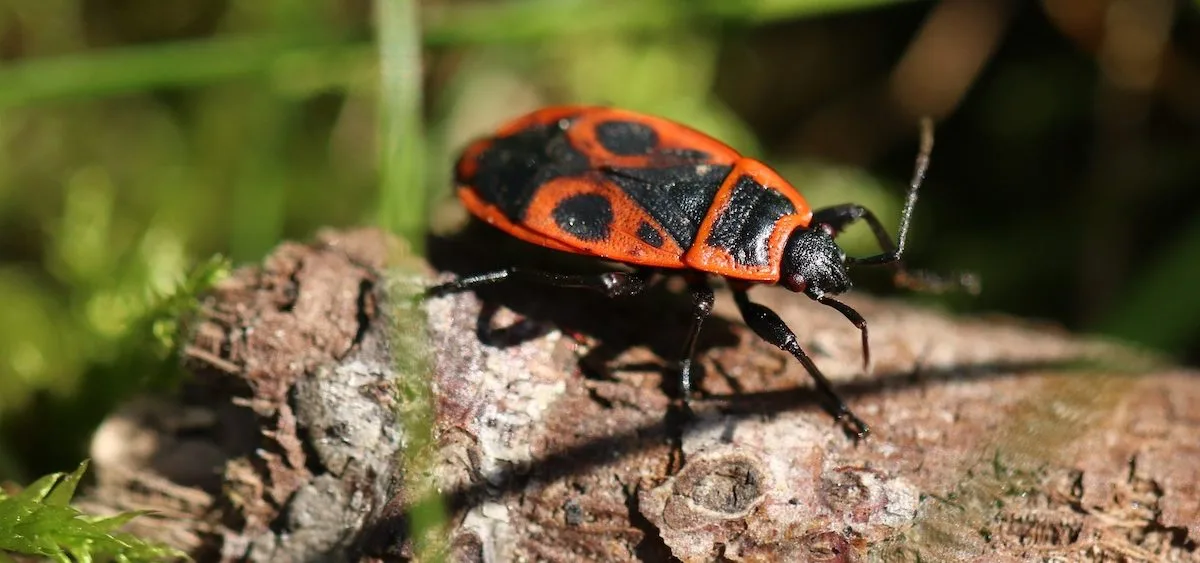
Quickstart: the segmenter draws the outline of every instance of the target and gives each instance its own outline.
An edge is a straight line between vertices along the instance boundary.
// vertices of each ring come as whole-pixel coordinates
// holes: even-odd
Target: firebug
[[[747,292],[754,284],[777,284],[838,311],[861,331],[864,366],[869,364],[868,327],[862,315],[833,297],[850,289],[849,267],[889,264],[897,269],[897,280],[913,287],[938,290],[973,283],[968,277],[948,282],[928,273],[908,271],[901,262],[911,218],[932,150],[932,125],[925,120],[921,146],[904,205],[895,243],[872,211],[853,202],[814,210],[794,187],[771,168],[694,129],[666,119],[620,109],[582,106],[546,107],[507,123],[490,137],[475,141],[464,150],[455,167],[457,196],[470,213],[510,235],[537,245],[628,265],[633,270],[581,275],[510,268],[462,278],[427,289],[427,296],[437,296],[510,280],[596,290],[613,297],[634,295],[646,288],[653,274],[683,275],[690,287],[694,316],[680,356],[680,388],[685,399],[690,397],[693,358],[698,335],[713,306],[714,294],[706,279],[710,275],[726,277],[744,321],[758,336],[794,356],[808,371],[837,419],[846,422],[860,438],[869,434],[869,426],[853,413],[801,346],[793,332],[775,312],[751,300]],[[847,257],[833,239],[860,218],[869,225],[883,252],[867,257]]]

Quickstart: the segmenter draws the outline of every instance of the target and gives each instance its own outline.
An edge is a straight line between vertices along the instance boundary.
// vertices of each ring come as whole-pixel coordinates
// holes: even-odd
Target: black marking
[[[794,206],[787,197],[775,190],[762,185],[749,176],[739,177],[727,206],[717,218],[705,243],[710,246],[724,249],[732,256],[737,264],[745,266],[765,266],[769,258],[767,245],[776,223],[781,218],[796,212]]]
[[[716,193],[732,168],[728,165],[688,164],[659,168],[614,168],[603,170],[608,179],[615,183],[664,228],[669,236],[673,238],[680,248],[686,250],[690,248]]]
[[[608,199],[601,195],[586,193],[569,196],[560,201],[553,209],[552,216],[559,228],[583,241],[596,242],[606,240],[609,236],[614,216],[612,206]]]
[[[657,248],[662,248],[664,241],[658,230],[646,222],[642,222],[639,226],[636,234],[639,239],[651,246]]]
[[[677,148],[662,148],[648,152],[646,168],[593,168],[588,157],[571,145],[566,133],[576,121],[576,115],[545,125],[532,126],[512,135],[495,139],[492,145],[476,158],[477,170],[473,177],[457,177],[458,184],[471,186],[480,199],[495,206],[511,221],[523,224],[529,206],[539,188],[557,178],[570,177],[615,183],[649,214],[678,245],[685,250],[691,247],[715,194],[732,166],[707,164],[710,155],[702,151]],[[602,123],[598,127],[608,124],[645,127],[633,122],[611,121]]]
[[[530,127],[510,136],[495,139],[492,145],[477,157],[478,172],[471,178],[457,178],[458,184],[473,186],[480,199],[498,207],[508,219],[518,223],[523,222],[528,207],[539,187],[556,178],[580,175],[590,169],[589,159],[569,143],[565,133],[570,124],[568,118],[552,124]],[[567,127],[562,126],[568,120]]]
[[[607,150],[615,155],[628,156],[643,155],[649,153],[659,145],[659,138],[654,129],[644,124],[632,121],[606,121],[595,125],[595,133],[597,141]]]

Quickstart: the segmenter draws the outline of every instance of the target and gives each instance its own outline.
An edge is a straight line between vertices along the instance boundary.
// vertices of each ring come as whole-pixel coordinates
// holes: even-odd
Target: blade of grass
[[[380,152],[381,190],[378,208],[378,221],[380,225],[406,238],[415,250],[420,251],[428,214],[423,165],[425,151],[421,115],[421,34],[416,0],[376,0],[380,70]]]
[[[899,4],[912,3],[918,0],[755,0],[741,3],[749,4],[750,8],[743,18],[751,23],[761,23],[780,20],[822,16]],[[734,9],[740,3],[713,0],[707,4],[713,14],[720,14],[728,9]]]
[[[911,0],[716,0],[694,1],[659,0],[515,0],[503,2],[483,2],[444,4],[431,7],[425,15],[425,44],[434,46],[525,42],[592,32],[641,32],[663,30],[691,20],[704,19],[758,23],[823,15],[915,1]]]
[[[425,145],[422,123],[421,82],[421,32],[416,0],[375,0],[375,13],[378,35],[380,79],[380,191],[378,220],[381,225],[405,237],[418,253],[422,244],[428,218],[424,169]],[[403,454],[406,479],[405,489],[410,492],[410,534],[418,560],[443,561],[445,548],[437,539],[445,535],[446,510],[430,477],[433,446],[433,405],[429,384],[427,360],[419,308],[410,309],[402,306],[395,313],[399,318],[394,344],[401,381],[400,419],[407,437]]]
[[[604,31],[634,32],[667,29],[697,10],[697,6],[674,2],[627,0],[606,1],[519,0],[504,2],[476,2],[432,7],[426,12],[425,44],[436,46],[527,42],[581,33]]]
[[[164,87],[186,87],[269,73],[283,59],[306,53],[325,56],[331,51],[346,49],[351,43],[302,36],[264,35],[248,37],[225,37],[218,39],[160,44],[144,47],[117,48],[58,57],[29,59],[0,70],[0,109],[44,101],[71,97],[112,95]]]
[[[108,49],[55,57],[28,59],[0,69],[0,109],[74,97],[112,95],[168,87],[186,87],[294,69],[312,75],[312,65],[282,64],[308,58],[325,65],[346,66],[346,57],[369,57],[374,55],[368,41],[323,36],[263,34]],[[908,2],[912,0],[711,0],[701,3],[631,0],[522,0],[438,5],[424,14],[423,44],[431,46],[510,43],[544,40],[588,32],[628,33],[654,31],[680,25],[697,18],[763,23]],[[338,76],[335,67],[329,73]]]

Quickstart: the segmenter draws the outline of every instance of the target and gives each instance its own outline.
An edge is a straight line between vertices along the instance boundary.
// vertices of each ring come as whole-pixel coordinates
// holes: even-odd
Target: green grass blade
[[[421,248],[428,214],[423,162],[425,154],[421,113],[421,37],[416,0],[378,0],[376,4],[380,66],[380,151],[381,189],[378,217],[379,224],[403,236],[417,249]]]
[[[53,100],[132,93],[167,87],[186,87],[292,70],[305,73],[304,79],[311,80],[312,65],[296,63],[301,59],[310,60],[336,77],[347,57],[367,57],[367,41],[302,34],[261,34],[107,49],[69,55],[28,59],[0,69],[0,110]],[[690,2],[634,0],[530,0],[458,3],[432,7],[421,21],[425,32],[419,34],[415,2],[397,0],[377,2],[380,19],[381,49],[387,50],[404,44],[381,41],[394,32],[418,41],[409,43],[435,46],[529,42],[590,32],[644,32],[669,28],[689,19],[702,18],[760,23],[821,15],[912,1],[908,0],[759,0]]]
[[[165,43],[146,47],[127,47],[54,57],[29,59],[0,70],[0,109],[42,101],[81,96],[99,96],[141,91],[162,87],[184,87],[266,73],[283,57],[299,50],[328,48],[309,38],[271,35]]]
[[[640,0],[516,0],[503,2],[465,2],[431,7],[426,15],[425,44],[430,45],[450,45],[512,43],[534,41],[585,33],[607,32],[624,33],[663,30],[674,27],[687,20],[701,19],[755,23],[811,17],[909,2],[914,0],[710,0],[704,1]]]

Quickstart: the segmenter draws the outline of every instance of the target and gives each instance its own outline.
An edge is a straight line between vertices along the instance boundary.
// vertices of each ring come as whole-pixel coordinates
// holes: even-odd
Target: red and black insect
[[[689,282],[693,300],[693,320],[680,360],[680,386],[685,399],[690,396],[692,362],[698,334],[713,305],[714,294],[706,279],[708,274],[726,277],[744,320],[759,336],[794,356],[808,370],[839,420],[847,420],[860,437],[870,432],[866,423],[854,415],[802,348],[791,330],[771,309],[751,301],[746,291],[755,284],[778,284],[837,310],[861,330],[865,366],[869,361],[867,321],[852,308],[832,297],[850,289],[849,266],[893,264],[904,274],[901,260],[917,192],[927,167],[933,137],[928,127],[902,214],[898,243],[894,243],[872,211],[853,203],[813,210],[797,190],[771,168],[700,132],[669,120],[624,110],[600,107],[565,106],[544,108],[506,124],[492,136],[468,145],[456,165],[457,194],[470,213],[515,237],[541,246],[631,265],[635,270],[591,275],[573,275],[512,268],[466,277],[428,289],[427,295],[436,296],[509,280],[593,289],[615,297],[642,292],[654,273],[682,274]],[[859,218],[867,222],[884,252],[864,258],[848,258],[833,239]],[[909,277],[931,284],[943,283],[927,275]]]

